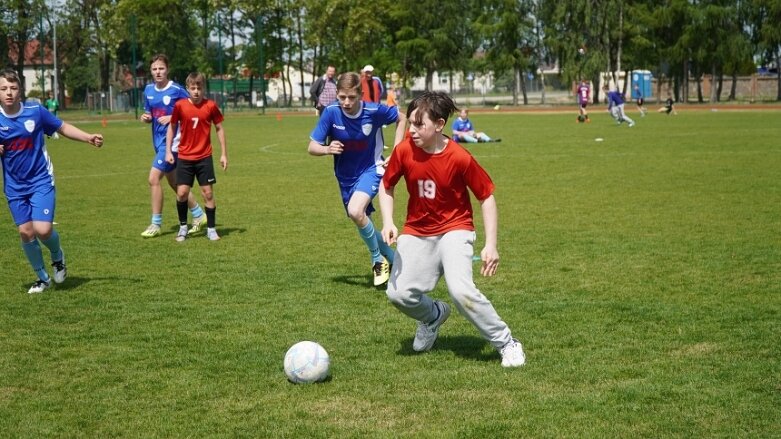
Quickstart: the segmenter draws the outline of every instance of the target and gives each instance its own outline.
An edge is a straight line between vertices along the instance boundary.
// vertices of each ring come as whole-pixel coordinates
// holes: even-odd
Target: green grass
[[[500,216],[500,269],[496,277],[475,279],[526,348],[529,363],[519,370],[503,370],[497,355],[462,316],[452,315],[432,352],[420,355],[410,350],[415,324],[390,306],[382,291],[370,287],[368,254],[342,209],[329,160],[305,154],[313,116],[234,114],[226,122],[231,166],[215,186],[221,242],[212,243],[201,237],[176,244],[173,192],[166,192],[164,236],[148,241],[138,236],[149,221],[147,175],[151,158],[148,126],[130,120],[82,121],[79,127],[106,135],[103,151],[67,140],[49,141],[58,185],[57,223],[68,257],[69,279],[41,296],[25,294],[34,277],[23,255],[8,210],[0,208],[0,437],[778,437],[781,430],[781,137],[780,112],[681,111],[677,117],[651,114],[631,129],[614,125],[602,111],[592,111],[592,124],[575,124],[575,114],[472,114],[477,127],[505,141],[470,148],[496,181]],[[292,385],[285,380],[281,360],[288,346],[305,338],[320,342],[332,356],[332,379],[319,385]],[[447,292],[441,284],[432,295],[445,300]]]

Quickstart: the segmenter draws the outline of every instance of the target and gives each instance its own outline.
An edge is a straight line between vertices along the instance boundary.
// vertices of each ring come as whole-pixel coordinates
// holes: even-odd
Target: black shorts
[[[639,106],[643,106],[644,104],[644,99],[642,98],[638,98],[637,101],[637,105]]]
[[[203,159],[194,161],[178,159],[176,169],[176,185],[186,185],[192,187],[196,178],[200,186],[212,185],[216,183],[216,178],[214,170],[212,155]]]

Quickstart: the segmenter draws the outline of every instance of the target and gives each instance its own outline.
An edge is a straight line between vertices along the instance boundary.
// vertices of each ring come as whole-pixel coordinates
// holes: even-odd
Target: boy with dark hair
[[[64,252],[61,247],[59,234],[53,227],[56,192],[54,182],[53,166],[47,152],[43,137],[59,133],[70,139],[88,143],[99,148],[103,143],[103,136],[99,134],[89,134],[59,119],[41,105],[36,104],[22,105],[21,100],[20,78],[15,70],[5,69],[0,72],[0,139],[0,161],[3,171],[4,191],[11,213],[20,235],[22,248],[38,280],[29,288],[28,293],[40,293],[49,288],[52,280],[44,266],[42,251],[39,242],[50,250],[53,270],[53,281],[58,284],[65,281],[67,274]]]
[[[474,284],[472,263],[476,236],[469,194],[470,189],[481,205],[486,243],[480,254],[482,260],[481,275],[491,276],[496,273],[499,261],[497,246],[497,206],[493,195],[494,185],[489,176],[466,149],[443,134],[449,116],[458,110],[450,96],[441,92],[425,92],[411,102],[406,114],[410,124],[409,135],[396,146],[389,160],[379,193],[383,221],[382,238],[388,244],[397,243],[393,268],[386,293],[392,304],[404,314],[419,322],[412,348],[419,353],[433,348],[440,326],[449,318],[450,308],[446,302],[431,299],[426,293],[433,290],[441,277],[445,278],[450,296],[460,313],[476,327],[484,338],[501,353],[503,367],[518,367],[526,363],[521,343],[513,337],[508,326],[499,316],[488,298],[481,293]],[[394,189],[402,176],[405,180],[409,196],[406,220],[401,235],[394,223]]]
[[[177,163],[172,151],[173,139],[178,125],[181,136],[179,144],[178,162],[176,166],[177,202],[177,210],[180,226],[175,240],[181,242],[187,238],[188,234],[187,220],[188,198],[196,176],[203,196],[207,223],[207,236],[209,240],[215,241],[220,239],[215,227],[215,218],[216,208],[212,187],[216,182],[210,137],[211,124],[214,124],[221,149],[220,164],[224,172],[228,165],[225,134],[222,125],[224,118],[217,105],[211,100],[205,98],[205,77],[199,73],[191,73],[185,81],[190,97],[176,102],[166,136],[166,161],[170,164]]]

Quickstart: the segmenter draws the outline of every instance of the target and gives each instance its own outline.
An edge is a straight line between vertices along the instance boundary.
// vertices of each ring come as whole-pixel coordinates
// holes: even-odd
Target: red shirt
[[[362,101],[366,102],[381,103],[381,96],[382,92],[379,78],[372,77],[371,81],[367,80],[363,75],[361,78]]]
[[[449,140],[444,150],[437,154],[431,154],[416,146],[409,136],[394,148],[382,181],[386,188],[395,186],[403,175],[409,194],[407,217],[401,233],[419,236],[437,236],[453,230],[474,230],[473,213],[468,189],[472,191],[477,199],[482,201],[492,195],[495,187],[487,172],[481,167],[470,153],[456,142]]]
[[[196,161],[212,156],[212,146],[210,140],[211,125],[221,123],[225,119],[214,101],[204,98],[197,106],[188,99],[181,99],[175,104],[170,123],[174,125],[178,123],[181,137],[178,152],[178,158],[183,160]]]

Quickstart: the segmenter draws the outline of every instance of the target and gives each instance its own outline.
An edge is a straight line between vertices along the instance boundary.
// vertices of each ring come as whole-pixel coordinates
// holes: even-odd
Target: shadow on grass
[[[431,351],[451,351],[460,357],[469,360],[489,362],[490,361],[497,361],[500,357],[498,352],[494,351],[487,353],[483,351],[488,342],[477,336],[464,335],[452,336],[446,336],[440,335],[433,347]],[[400,349],[396,352],[400,355],[409,356],[425,354],[412,350],[413,337],[403,339],[400,343]]]
[[[333,282],[349,285],[366,286],[371,286],[371,281],[368,275],[343,275],[339,276],[335,276],[330,279]],[[385,285],[376,288],[383,290],[385,290]]]
[[[63,292],[76,289],[88,283],[108,283],[115,284],[119,283],[128,284],[136,284],[141,282],[141,280],[136,278],[126,278],[115,276],[93,277],[88,278],[75,276],[69,276],[63,283],[59,284],[52,283],[52,287],[44,292],[44,294],[50,291],[56,292],[57,291]],[[29,285],[22,285],[25,291],[29,288]]]

